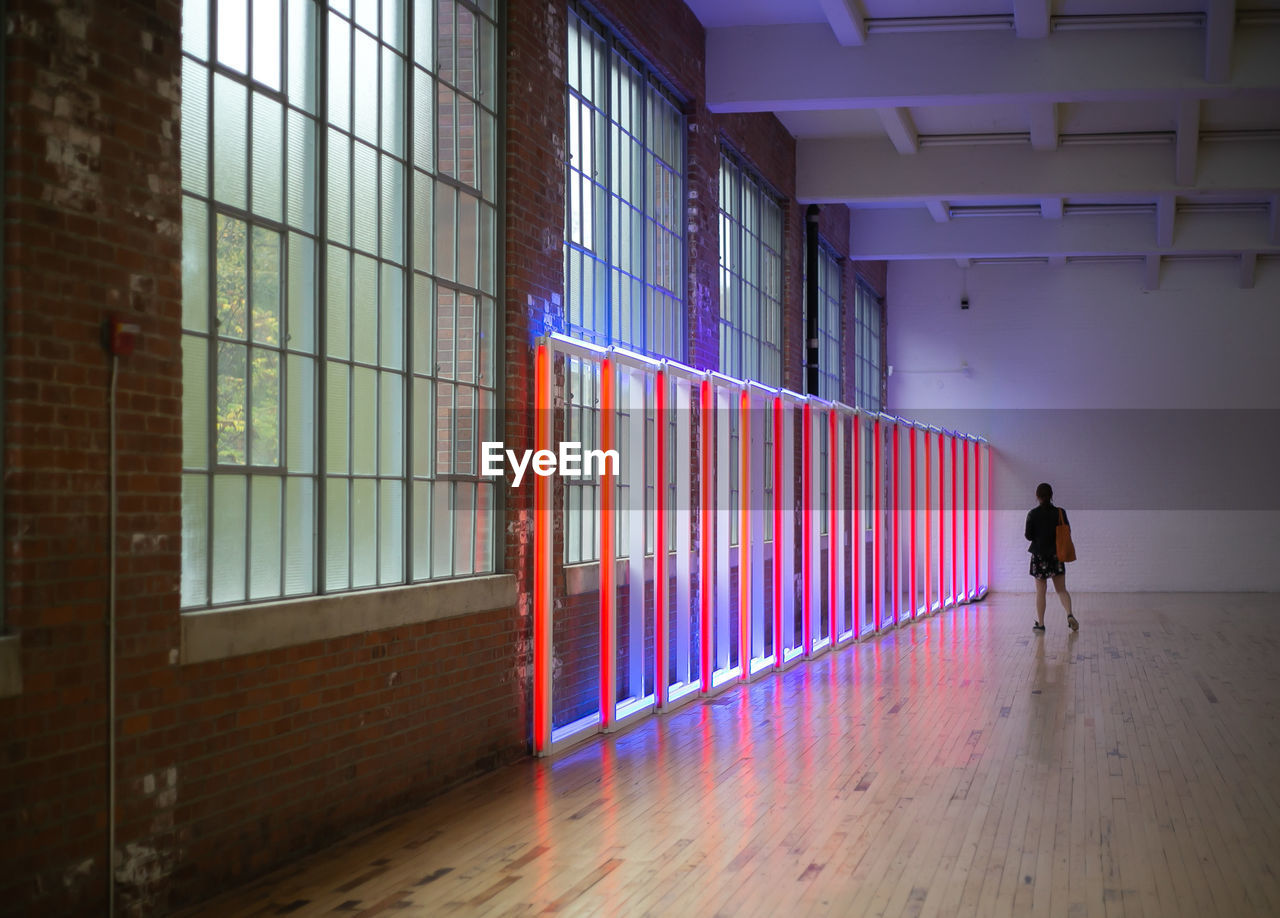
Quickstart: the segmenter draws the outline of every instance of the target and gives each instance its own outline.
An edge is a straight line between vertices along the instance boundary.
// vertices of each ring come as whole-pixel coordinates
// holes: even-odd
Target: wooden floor
[[[458,915],[791,916],[1225,916],[1280,915],[1280,597],[1263,595],[1079,595],[1075,597],[1081,631],[1071,635],[1052,595],[1045,636],[1032,635],[1031,596],[1004,596],[927,619],[604,739],[598,738],[556,760],[524,762],[466,785],[429,805],[194,912],[199,916]]]

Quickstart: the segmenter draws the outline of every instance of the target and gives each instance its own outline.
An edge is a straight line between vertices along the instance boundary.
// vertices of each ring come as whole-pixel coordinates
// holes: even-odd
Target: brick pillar
[[[106,899],[107,861],[108,361],[99,334],[106,317],[116,313],[142,325],[136,354],[120,360],[117,387],[118,553],[118,838],[121,914],[148,914],[177,857],[173,821],[175,773],[161,751],[165,731],[172,727],[178,628],[181,445],[179,116],[180,4],[92,0],[15,0],[6,12],[5,253],[6,333],[5,528],[6,624],[20,635],[24,691],[0,702],[0,858],[0,914],[102,914]]]
[[[507,0],[505,239],[505,418],[502,434],[507,448],[519,451],[533,448],[534,341],[543,330],[557,326],[563,315],[563,229],[565,200],[566,75],[564,57],[567,40],[567,6],[564,0]],[[531,732],[531,699],[534,490],[528,479],[518,488],[506,488],[506,568],[517,575],[523,677],[514,685]]]

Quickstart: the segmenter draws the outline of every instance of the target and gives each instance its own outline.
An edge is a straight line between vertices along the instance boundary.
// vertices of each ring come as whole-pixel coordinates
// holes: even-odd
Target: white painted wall
[[[1253,289],[1239,288],[1239,268],[1231,262],[1167,263],[1158,290],[1143,291],[1143,264],[979,265],[962,271],[954,262],[891,262],[888,277],[888,403],[894,413],[989,437],[993,447],[992,588],[1004,591],[1030,591],[1023,523],[1039,480],[1053,484],[1056,503],[1068,509],[1081,560],[1068,568],[1069,585],[1082,591],[1280,591],[1280,262],[1260,259]],[[961,294],[967,293],[971,309],[960,310]]]

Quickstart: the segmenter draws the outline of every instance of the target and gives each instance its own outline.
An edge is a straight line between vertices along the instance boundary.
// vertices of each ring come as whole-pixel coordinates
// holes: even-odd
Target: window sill
[[[20,637],[16,634],[0,635],[0,697],[8,697],[20,695],[22,691],[21,648]]]
[[[513,607],[518,599],[514,574],[499,574],[464,579],[367,590],[266,604],[184,613],[181,617],[182,636],[181,662],[185,664],[201,663],[323,640]]]

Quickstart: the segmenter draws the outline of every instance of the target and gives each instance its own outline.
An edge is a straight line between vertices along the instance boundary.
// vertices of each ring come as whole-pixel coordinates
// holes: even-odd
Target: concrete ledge
[[[0,635],[0,697],[16,696],[22,694],[21,650],[20,639],[17,634]]]
[[[513,607],[517,600],[516,579],[512,573],[364,591],[182,614],[181,663],[198,663],[357,634]]]

